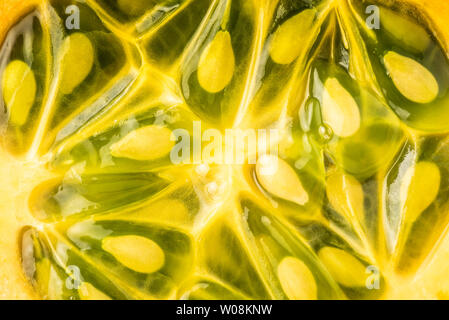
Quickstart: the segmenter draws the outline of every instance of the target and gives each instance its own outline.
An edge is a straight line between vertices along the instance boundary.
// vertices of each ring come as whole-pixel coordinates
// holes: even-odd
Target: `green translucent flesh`
[[[116,0],[95,0],[96,4],[103,10],[105,14],[109,16],[117,22],[125,25],[137,34],[143,33],[158,25],[163,24],[179,11],[179,7],[189,1],[183,0]]]
[[[143,14],[155,4],[153,1],[143,0],[132,1],[126,0],[118,0],[117,5],[121,12],[131,16],[138,16]]]
[[[158,153],[157,157],[138,157],[137,155],[125,154],[120,154],[117,150],[118,143],[137,130],[143,128],[151,126],[157,126],[172,131],[178,129],[183,129],[192,134],[192,123],[197,119],[187,112],[180,106],[157,106],[137,114],[133,114],[119,121],[96,136],[92,136],[85,140],[79,141],[72,147],[62,148],[53,161],[54,168],[67,168],[82,162],[86,168],[94,168],[101,167],[102,171],[121,172],[138,172],[144,170],[153,170],[171,165],[170,152]],[[176,141],[168,141],[169,144],[173,144],[181,138]],[[127,109],[131,105],[125,105]]]
[[[46,79],[48,75],[47,70],[45,51],[46,44],[43,33],[41,22],[35,15],[30,14],[10,30],[10,35],[5,41],[9,43],[12,49],[5,63],[5,69],[0,70],[2,91],[2,97],[9,120],[9,124],[5,133],[6,138],[5,145],[9,151],[15,154],[21,154],[28,148],[32,140],[34,132],[36,128],[36,120],[39,116],[44,96],[47,89],[48,83]],[[8,66],[12,67],[15,65],[16,72],[10,69],[9,78],[7,74]],[[22,71],[20,75],[16,71]],[[17,84],[12,84],[17,80]],[[23,72],[27,69],[26,73]]]
[[[314,122],[315,139],[320,140],[323,128],[329,131],[329,140],[326,146],[330,156],[334,159],[335,163],[349,173],[361,179],[367,178],[389,165],[402,143],[403,133],[399,122],[380,100],[368,91],[358,86],[345,72],[343,68],[329,65],[321,61],[313,68],[311,82],[315,84],[311,89],[309,99],[315,99],[313,108],[319,108],[320,114],[312,110],[310,121]],[[353,99],[350,104],[352,109],[347,108],[349,102],[345,100],[328,102],[332,98],[326,87],[330,83],[336,83],[337,89],[331,89],[341,91]],[[326,108],[341,108],[338,112],[329,113],[328,117],[332,116],[330,123],[326,118]],[[357,116],[356,123],[353,117],[355,113]],[[320,135],[315,135],[317,130]],[[342,107],[338,106],[339,102]]]
[[[299,260],[309,269],[313,276],[316,286],[316,298],[321,299],[333,299],[341,297],[341,292],[336,284],[323,269],[318,259],[304,243],[302,239],[292,235],[290,230],[286,230],[277,220],[268,213],[262,210],[250,200],[243,199],[241,203],[242,208],[246,208],[248,213],[248,218],[247,222],[249,230],[254,237],[250,246],[263,257],[264,262],[263,273],[266,279],[279,279],[272,285],[277,289],[273,292],[285,298],[289,296],[284,287],[279,272],[278,265],[287,257],[293,257]]]
[[[273,61],[278,64],[289,64],[300,56],[304,47],[300,39],[304,37],[313,29],[313,25],[316,15],[316,11],[313,7],[312,9],[306,9],[294,16],[288,19],[280,25],[273,35],[272,42],[270,45],[270,56]]]
[[[295,101],[297,94],[303,90],[303,82],[297,80],[304,71],[307,57],[322,27],[318,17],[325,10],[320,7],[310,8],[302,2],[288,3],[280,2],[274,9],[275,19],[270,26],[271,33],[262,50],[269,53],[265,63],[257,65],[257,77],[261,81],[256,85],[257,90],[248,110],[246,117],[242,122],[250,126],[265,126],[271,117],[279,117],[282,113],[283,108],[278,108],[286,105],[285,96],[291,94],[291,100]],[[294,45],[294,50],[289,50],[289,41]],[[287,108],[295,109],[297,107],[294,103]],[[290,32],[294,34],[294,40],[287,40],[291,36]],[[279,86],[279,79],[283,79],[283,85]]]
[[[255,188],[260,193],[268,195],[271,200],[282,209],[282,215],[294,220],[307,221],[317,218],[320,214],[320,209],[318,203],[322,202],[324,191],[324,169],[322,156],[317,149],[311,147],[312,143],[305,135],[296,128],[292,133],[293,143],[286,146],[280,145],[284,158],[278,158],[279,163],[275,174],[265,176],[260,174],[260,170],[264,168],[263,157],[256,165],[252,171],[256,184]],[[296,188],[286,188],[294,185]]]
[[[218,283],[212,280],[204,279],[199,279],[192,285],[189,284],[189,289],[180,292],[179,298],[183,299],[194,300],[244,300],[248,298],[233,289],[220,283]]]
[[[191,239],[185,234],[174,229],[161,227],[160,225],[128,223],[130,222],[84,220],[73,224],[64,223],[57,227],[57,232],[68,236],[62,238],[58,235],[47,232],[48,238],[44,238],[42,234],[35,232],[35,241],[34,250],[36,255],[37,250],[44,251],[48,254],[37,259],[36,266],[41,261],[50,261],[42,266],[42,271],[37,268],[31,277],[36,280],[36,276],[45,279],[53,277],[57,280],[49,284],[54,287],[51,291],[47,284],[47,291],[59,292],[59,296],[50,298],[79,299],[79,286],[84,282],[88,282],[99,290],[116,299],[133,298],[137,299],[152,298],[162,299],[172,296],[176,285],[180,283],[188,272],[192,263],[192,248]],[[159,270],[148,273],[138,272],[129,268],[118,261],[116,257],[102,248],[102,240],[108,237],[122,237],[127,235],[138,236],[157,244],[164,253],[165,257],[163,265]],[[50,246],[57,250],[50,253]],[[38,246],[46,245],[41,249]],[[71,282],[68,286],[66,281]],[[38,281],[39,286],[43,284]]]
[[[158,32],[150,34],[143,39],[143,43],[146,55],[150,61],[153,61],[154,65],[163,70],[169,70],[173,68],[174,62],[178,63],[186,48],[190,41],[195,35],[203,18],[206,14],[211,4],[211,0],[198,0],[194,1],[185,1],[186,8],[178,11],[176,6],[172,6],[172,11],[165,10],[168,14],[173,13],[169,18],[153,25],[149,24],[148,27],[151,28],[159,27]],[[164,15],[158,15],[163,18]]]
[[[68,177],[61,182],[54,185],[50,184],[37,194],[35,199],[33,196],[30,200],[30,205],[36,217],[45,221],[51,221],[65,219],[74,216],[86,216],[110,212],[112,210],[129,206],[137,202],[141,202],[146,199],[141,195],[144,194],[149,197],[165,188],[169,183],[151,173],[143,174],[127,174],[82,174],[74,179]],[[41,196],[45,193],[45,198]]]
[[[247,296],[254,299],[266,299],[270,297],[255,267],[254,263],[251,259],[247,250],[236,236],[232,227],[227,225],[226,221],[219,221],[216,225],[205,233],[199,245],[200,246],[199,259],[204,263],[206,271],[218,277],[227,283],[232,287],[239,288],[242,293]]]
[[[437,137],[428,139],[416,145],[409,144],[405,145],[398,157],[398,161],[385,179],[385,188],[388,196],[384,199],[387,210],[384,218],[388,225],[389,234],[388,243],[388,249],[396,252],[396,267],[398,271],[406,274],[414,272],[419,266],[419,262],[429,254],[434,244],[443,232],[448,220],[446,213],[447,203],[447,185],[446,178],[448,174],[446,167],[447,162],[447,137]],[[401,191],[407,178],[407,170],[413,169],[418,171],[424,162],[427,167],[433,167],[431,171],[427,170],[422,171],[425,176],[412,178],[413,179],[426,179],[422,181],[433,181],[431,188],[424,183],[412,185],[414,180],[409,186],[409,193],[418,194],[424,193],[420,188],[426,189],[425,196],[413,199],[419,203],[408,203],[408,210],[404,209],[404,200],[400,201],[401,197],[396,197]],[[429,235],[424,238],[424,234]]]
[[[33,61],[31,68],[34,73],[37,85],[36,93],[33,106],[29,107],[28,116],[20,121],[20,129],[10,126],[7,143],[11,145],[10,149],[16,153],[22,153],[30,147],[34,139],[41,138],[43,147],[47,148],[51,146],[57,133],[71,120],[79,125],[107,110],[108,106],[118,94],[127,89],[135,78],[136,74],[135,68],[139,66],[140,60],[136,54],[137,50],[132,46],[123,42],[109,31],[91,8],[83,4],[79,4],[81,23],[81,29],[68,34],[61,34],[59,23],[64,23],[56,15],[65,16],[65,9],[67,5],[58,1],[51,14],[56,23],[48,23],[43,30],[37,18],[29,16],[10,31],[11,37],[16,33],[16,39],[10,57],[12,59]],[[61,44],[55,50],[59,59],[52,60],[46,53],[53,43]],[[41,136],[36,124],[40,122],[47,122],[46,129],[51,133]],[[47,69],[60,70],[60,77],[56,79],[50,76]],[[27,23],[27,19],[34,22],[28,26],[33,30],[26,30],[21,24]],[[58,81],[56,92],[50,91],[52,83]],[[19,32],[25,32],[26,45]],[[49,101],[44,105],[43,97]],[[64,37],[63,41],[59,42],[59,37]],[[70,39],[78,40],[70,44]],[[84,63],[76,63],[77,59]]]
[[[36,138],[42,138],[41,149],[49,148],[57,137],[58,132],[67,131],[66,125],[70,125],[70,120],[79,127],[71,130],[77,131],[81,125],[85,125],[87,120],[94,118],[106,110],[115,97],[129,87],[136,76],[135,68],[139,67],[140,61],[135,47],[121,40],[109,30],[105,26],[103,22],[91,8],[85,4],[76,4],[79,9],[80,23],[80,29],[68,30],[60,26],[66,22],[58,17],[66,17],[65,8],[72,3],[68,1],[53,1],[51,15],[53,23],[47,23],[45,31],[49,33],[48,41],[43,44],[48,47],[54,43],[59,45],[54,48],[57,59],[52,59],[48,56],[43,57],[53,70],[59,70],[60,74],[59,78],[48,78],[41,82],[47,82],[49,86],[53,82],[58,82],[55,92],[49,90],[45,114],[41,114],[41,121],[46,123],[49,134]],[[43,55],[49,50],[41,50]],[[60,30],[65,30],[68,32],[63,34]],[[77,64],[76,61],[83,61]]]
[[[366,287],[366,283],[371,283],[369,278],[369,273],[366,273],[368,266],[377,266],[366,257],[367,252],[358,252],[354,250],[353,243],[349,243],[348,241],[351,237],[346,236],[339,231],[331,226],[325,226],[319,223],[310,224],[298,227],[298,231],[304,238],[309,239],[308,243],[321,260],[320,253],[323,248],[332,248],[336,250],[341,250],[359,261],[364,266],[363,271],[365,275],[363,279],[364,283],[362,285],[361,268],[359,265],[359,284],[353,283],[339,283],[339,278],[341,280],[345,269],[336,268],[335,265],[325,264],[325,267],[334,269],[333,271],[329,270],[332,276],[335,276],[334,280],[340,285],[341,289],[348,298],[355,299],[375,299],[381,297],[385,289],[385,279],[381,272],[376,278],[379,282],[380,286],[380,290],[371,290]],[[333,224],[337,224],[338,220],[331,220]],[[315,234],[320,234],[320,237],[314,237]],[[351,275],[351,281],[355,280]],[[338,231],[338,234],[334,231],[334,229]],[[369,223],[366,224],[369,228]],[[351,270],[349,267],[347,270]]]
[[[426,115],[413,114],[405,120],[398,112],[388,93],[397,89],[381,64],[372,63],[387,102],[372,89],[354,79],[347,63],[350,52],[345,47],[341,32],[335,30],[336,17],[323,18],[326,8],[320,1],[314,10],[316,22],[302,52],[285,60],[269,57],[270,39],[282,23],[309,8],[303,2],[282,2],[267,11],[283,19],[272,20],[264,40],[255,41],[260,23],[254,14],[259,6],[243,1],[217,1],[209,8],[209,0],[187,2],[186,7],[174,6],[162,15],[149,4],[147,11],[119,12],[118,2],[98,1],[96,10],[104,10],[114,18],[104,23],[86,4],[80,4],[82,21],[80,33],[88,37],[93,49],[92,69],[67,92],[57,92],[54,111],[49,120],[50,135],[44,137],[42,150],[50,149],[54,156],[47,166],[62,178],[45,181],[34,189],[28,203],[31,213],[44,224],[43,230],[24,232],[24,244],[33,247],[33,256],[24,257],[25,273],[43,298],[87,299],[91,296],[116,299],[169,298],[205,299],[301,299],[378,298],[385,292],[385,280],[381,274],[381,290],[370,290],[360,285],[362,280],[353,283],[332,259],[320,256],[320,251],[327,247],[343,250],[359,262],[358,273],[369,265],[382,266],[379,252],[398,239],[401,247],[388,252],[398,272],[410,272],[429,253],[445,225],[445,140],[438,141],[420,160],[433,161],[441,170],[441,191],[432,205],[407,226],[399,225],[401,213],[395,202],[395,172],[402,155],[397,153],[404,144],[405,131],[389,106],[411,127],[410,119],[427,123]],[[193,165],[173,166],[166,151],[155,157],[116,147],[133,132],[153,125],[171,130],[184,129],[192,135],[192,121],[202,119],[202,129],[227,127],[237,118],[243,126],[270,127],[282,111],[287,113],[289,131],[280,144],[280,158],[288,168],[287,181],[293,176],[302,196],[286,192],[281,180],[263,181],[257,174],[257,164],[245,167],[244,179],[252,193],[248,198],[241,195],[238,202],[226,201],[226,206],[210,214],[207,193],[202,190],[203,185],[214,179],[212,172],[200,177]],[[124,261],[127,257],[104,245],[106,239],[124,236],[145,237],[159,245],[165,260],[154,272],[146,273]],[[360,184],[363,200],[352,217],[327,194],[326,182],[335,171],[347,173]],[[423,64],[435,77],[441,90],[444,86],[444,68],[437,74],[439,50],[432,37],[428,50],[419,54],[413,40],[394,50]],[[324,107],[341,108],[348,100],[353,107],[350,113],[343,107],[337,115],[353,117],[357,106],[360,121],[349,131],[339,129],[323,113]],[[226,74],[212,85],[198,79],[200,73],[207,80],[214,78],[209,68],[226,68]],[[42,56],[39,64],[33,63],[38,86],[46,81]],[[122,28],[131,21],[138,21],[128,30],[133,36],[117,35],[107,29]],[[379,35],[378,41],[386,48],[383,54],[392,50],[390,35]],[[79,287],[71,287],[73,271],[76,266],[83,276]],[[58,16],[63,17],[66,1],[52,1]],[[231,51],[235,63],[210,63],[215,57],[230,56]],[[132,43],[136,32],[140,34],[139,46],[144,57],[142,61]],[[178,1],[152,1],[163,7],[182,3]],[[380,216],[380,201],[385,202],[388,209],[384,217]],[[402,97],[396,105],[409,108],[410,102]],[[336,191],[342,199],[350,198],[345,188]],[[387,220],[389,230],[383,235],[381,219]],[[16,136],[9,135],[4,139],[12,145]],[[253,60],[265,51],[267,60]],[[16,135],[25,131],[29,124],[25,123]],[[241,114],[243,104],[248,102],[248,110]],[[436,105],[441,97],[437,97],[430,105]],[[23,152],[29,148],[23,145],[18,148]],[[429,57],[437,60],[427,65]],[[52,25],[50,35],[57,31]],[[210,14],[201,22],[208,9]]]
[[[447,110],[449,82],[449,62],[444,50],[441,45],[427,27],[420,24],[416,18],[389,8],[381,7],[381,24],[383,12],[385,22],[380,29],[374,31],[376,38],[372,38],[367,35],[365,30],[360,30],[365,39],[370,61],[383,93],[390,107],[403,122],[413,128],[429,132],[448,132],[449,108]],[[398,72],[391,68],[388,61],[392,53],[411,60],[416,66],[408,70],[403,70],[403,80],[398,80]],[[415,83],[421,86],[412,91],[413,85],[407,86],[407,79],[417,79]],[[421,88],[428,85],[430,91],[422,92]],[[402,19],[393,19],[398,15],[402,16]]]
[[[57,111],[51,122],[51,128],[56,128],[82,110],[87,114],[90,110],[91,117],[105,109],[105,99],[97,93],[102,92],[102,96],[108,97],[104,93],[105,89],[112,96],[125,89],[133,77],[132,72],[132,65],[126,64],[125,58],[126,54],[122,45],[115,36],[95,30],[84,34],[89,40],[85,46],[92,45],[95,49],[87,56],[76,56],[82,54],[79,52],[70,52],[66,55],[72,55],[71,59],[93,59],[91,64],[83,66],[86,69],[79,72],[84,74],[71,78],[69,69],[65,70],[65,62],[63,58],[60,65],[62,74],[67,74],[70,80],[66,80],[64,75],[62,79],[60,94],[57,98],[56,105]],[[117,75],[121,75],[116,80],[116,85],[108,82]],[[61,46],[61,52],[64,52],[64,46]],[[90,65],[90,72],[88,69]]]
[[[243,94],[245,82],[245,76],[249,70],[251,58],[251,50],[255,34],[253,17],[250,10],[251,5],[240,0],[231,2],[223,1],[218,3],[213,7],[214,13],[210,22],[196,31],[211,35],[205,39],[199,38],[197,42],[188,47],[191,51],[187,51],[181,64],[181,88],[184,98],[190,107],[195,113],[220,127],[229,122],[236,116],[238,105],[232,105],[232,101]],[[223,69],[223,73],[215,79],[210,78],[216,85],[210,88],[204,88],[205,84],[201,84],[202,80],[207,83],[206,74],[214,75],[213,69]],[[211,64],[217,57],[221,63],[216,65]],[[205,72],[206,67],[211,69]],[[208,66],[207,60],[211,61]]]

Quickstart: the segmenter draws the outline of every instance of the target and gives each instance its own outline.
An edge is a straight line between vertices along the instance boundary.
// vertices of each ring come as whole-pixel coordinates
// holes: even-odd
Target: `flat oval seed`
[[[365,286],[367,277],[366,268],[360,261],[350,254],[343,250],[332,247],[324,247],[318,252],[318,256],[332,276],[337,282],[346,287],[361,287]]]
[[[213,40],[208,44],[206,48],[202,53],[199,61],[198,70],[198,81],[203,89],[211,93],[216,93],[222,91],[230,82],[233,76],[235,67],[235,59],[230,36],[229,31],[219,31]]]
[[[387,71],[396,87],[403,96],[413,102],[425,104],[433,101],[437,96],[439,92],[439,86],[436,79],[429,70],[413,59],[403,56],[390,50],[384,57],[384,63]]]
[[[69,94],[80,84],[81,84],[90,72],[92,68],[94,60],[94,50],[91,42],[88,37],[81,33],[74,33],[65,38],[62,48],[61,72],[60,89],[63,94]]]
[[[304,40],[310,32],[316,15],[316,9],[307,9],[290,18],[281,25],[275,32],[269,48],[270,56],[273,61],[278,64],[288,64],[294,61],[301,53],[304,49]]]
[[[2,85],[3,97],[7,108],[8,108],[10,121],[15,125],[21,126],[26,122],[31,108],[34,103],[36,92],[36,83],[33,71],[31,69],[26,63],[20,60],[14,60],[8,64],[3,74]]]
[[[317,286],[313,275],[306,265],[300,260],[294,257],[285,257],[279,264],[277,268],[277,275],[284,292],[290,300],[312,300],[317,299]]]
[[[362,187],[357,179],[350,175],[339,172],[333,172],[328,178],[326,184],[326,193],[332,207],[338,212],[346,217],[350,221],[355,217],[359,222],[363,218],[364,208],[364,196]]]
[[[152,273],[157,271],[165,264],[165,256],[163,250],[153,241],[147,238],[139,236],[129,235],[130,236],[107,237],[103,239],[102,244],[103,249],[114,256],[119,262],[128,268],[137,272],[144,273]]]
[[[87,282],[83,282],[78,290],[79,295],[82,301],[83,300],[112,300],[109,296],[105,294],[101,291],[96,288],[91,284]]]
[[[406,45],[421,52],[423,52],[430,44],[431,40],[428,34],[424,28],[418,25],[414,22],[390,10],[381,7],[380,14],[380,20],[384,28],[396,39],[400,41]]]
[[[408,168],[401,183],[400,193],[400,197],[402,208],[402,215],[406,222],[413,223],[426,208],[434,201],[438,194],[440,186],[440,171],[437,165],[431,162],[423,161],[418,163],[413,167]]]
[[[308,202],[309,198],[307,191],[304,188],[299,178],[294,170],[290,166],[288,163],[274,155],[264,155],[257,160],[256,167],[256,176],[262,187],[275,196],[302,205]]]
[[[361,121],[359,108],[356,102],[349,92],[344,88],[336,78],[328,78],[324,84],[324,88],[322,106],[322,113],[324,121],[327,125],[329,125],[335,134],[341,137],[348,137],[353,135],[359,130]]]
[[[131,132],[110,147],[111,153],[114,157],[125,158],[142,161],[147,161],[157,159],[165,156],[170,153],[171,150],[174,146],[175,142],[171,140],[171,130],[165,127],[154,125],[149,125],[151,126],[141,127]]]

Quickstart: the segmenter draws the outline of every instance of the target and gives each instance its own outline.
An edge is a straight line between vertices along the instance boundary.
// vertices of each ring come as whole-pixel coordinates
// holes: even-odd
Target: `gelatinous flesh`
[[[351,299],[412,297],[439,298],[449,291],[449,282],[441,275],[440,243],[446,243],[448,200],[449,66],[447,53],[431,21],[411,5],[387,7],[375,1],[328,1],[167,0],[69,1],[43,1],[18,19],[5,35],[0,51],[0,250],[8,263],[0,264],[0,297],[22,297],[24,291],[34,298],[98,300],[119,299]],[[373,3],[379,7],[380,28],[366,27],[366,8]],[[67,5],[76,5],[80,16],[79,28],[67,28],[76,25],[76,13],[67,18]]]

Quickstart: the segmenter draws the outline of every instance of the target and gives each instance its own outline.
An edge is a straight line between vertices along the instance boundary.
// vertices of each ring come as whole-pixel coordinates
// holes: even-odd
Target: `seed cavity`
[[[437,165],[431,162],[423,161],[407,169],[402,181],[400,191],[400,196],[403,218],[409,223],[416,221],[419,216],[436,198],[439,191],[441,178],[439,169]]]
[[[431,72],[415,60],[401,55],[390,50],[384,57],[384,62],[386,69],[394,84],[401,94],[406,98],[413,102],[423,104],[432,102],[437,96],[439,92],[439,86],[436,79]]]
[[[43,293],[47,293],[49,288],[50,282],[50,271],[52,267],[51,264],[50,260],[47,258],[42,258],[36,262],[36,265],[35,278],[39,292]]]
[[[92,68],[94,60],[94,50],[91,42],[87,36],[81,33],[74,33],[65,38],[62,48],[61,74],[60,85],[60,89],[63,94],[71,94],[75,88],[82,83],[90,72]]]
[[[49,275],[48,288],[47,290],[48,296],[46,297],[50,300],[58,300],[63,294],[64,286],[64,282],[60,274],[56,271],[55,267],[51,266],[49,269]]]
[[[81,299],[82,300],[111,300],[111,298],[88,282],[83,282],[78,290],[79,295]]]
[[[235,59],[231,41],[231,37],[228,31],[219,31],[216,35],[214,39],[210,42],[202,53],[199,61],[198,70],[198,81],[203,89],[211,93],[217,93],[223,90],[231,81],[234,73],[235,65]]]
[[[257,160],[256,167],[256,175],[258,180],[262,187],[275,196],[286,200],[294,202],[300,205],[304,205],[310,200],[307,192],[304,188],[297,174],[296,173],[287,162],[273,155],[264,155]]]
[[[364,196],[362,187],[358,180],[351,175],[336,171],[329,176],[326,183],[326,193],[331,206],[338,212],[344,216],[351,222],[354,218],[360,221],[363,219],[364,209]]]
[[[306,265],[299,259],[290,256],[283,259],[279,264],[277,268],[277,275],[284,292],[290,300],[313,300],[317,299],[317,286],[313,275]]]
[[[4,72],[2,82],[3,99],[9,112],[9,119],[13,125],[22,126],[27,120],[31,108],[34,103],[36,94],[36,82],[34,73],[26,63],[20,60],[14,60],[8,64]]]
[[[138,221],[155,221],[167,224],[176,225],[184,225],[188,223],[190,219],[188,210],[182,201],[175,199],[162,199],[164,200],[159,200],[151,204],[147,207],[141,209],[134,213],[128,214],[126,215],[125,219],[129,220]]]
[[[151,8],[154,4],[154,0],[117,0],[117,4],[121,11],[128,15],[133,16],[138,16],[144,14],[147,9],[147,8]]]
[[[428,47],[431,41],[429,35],[424,28],[420,26],[411,20],[385,8],[381,8],[380,13],[380,20],[384,28],[388,32],[397,40],[409,47],[422,52]]]
[[[307,9],[290,18],[281,25],[275,32],[272,39],[269,50],[271,59],[278,64],[289,64],[299,57],[305,48],[304,41],[309,35],[312,28],[316,13],[316,9]]]
[[[318,252],[318,256],[332,276],[337,282],[346,287],[361,287],[365,286],[367,277],[365,266],[357,259],[346,251],[332,247],[324,247]]]
[[[322,113],[324,122],[329,125],[335,134],[341,137],[348,137],[353,135],[359,130],[361,121],[360,112],[356,102],[352,96],[340,83],[336,78],[328,78],[324,84],[324,88],[322,106]]]
[[[127,235],[128,236],[107,237],[102,240],[102,248],[113,256],[122,264],[128,268],[137,272],[144,273],[152,273],[157,271],[162,268],[165,262],[165,256],[163,250],[153,241],[147,238],[141,236]]]
[[[171,140],[171,130],[165,127],[154,125],[139,128],[129,133],[119,141],[111,145],[110,149],[113,156],[119,158],[125,158],[142,161],[154,160],[165,156],[170,153],[171,150],[174,146],[175,142]]]

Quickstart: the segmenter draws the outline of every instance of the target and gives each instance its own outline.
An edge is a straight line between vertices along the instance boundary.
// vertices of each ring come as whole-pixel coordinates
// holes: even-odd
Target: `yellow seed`
[[[349,92],[344,88],[336,78],[328,78],[324,84],[324,88],[322,106],[322,114],[325,123],[329,125],[335,134],[341,137],[348,137],[353,135],[359,130],[361,121],[359,108],[356,102]]]
[[[317,254],[327,269],[335,280],[342,285],[348,287],[361,287],[365,286],[367,277],[366,268],[360,261],[350,254],[343,250],[332,247],[323,247]]]
[[[256,167],[256,172],[257,178],[262,187],[275,196],[302,205],[306,204],[309,199],[308,193],[304,188],[297,174],[290,166],[287,162],[273,155],[264,155],[257,160]]]
[[[235,60],[230,35],[228,31],[219,31],[213,40],[208,44],[206,48],[202,53],[199,61],[198,70],[198,81],[203,89],[211,93],[216,93],[222,91],[231,81],[234,73],[235,65]]]
[[[147,9],[151,9],[154,5],[154,0],[118,0],[117,3],[121,11],[129,15],[134,16],[140,15],[144,14]]]
[[[147,238],[139,236],[130,235],[126,236],[107,237],[102,240],[102,248],[111,254],[122,264],[128,268],[137,272],[144,273],[152,273],[158,271],[165,264],[165,256],[163,250],[153,241]]]
[[[351,175],[336,171],[327,178],[326,187],[326,193],[332,208],[344,216],[350,221],[355,218],[360,222],[363,217],[364,211],[364,196],[362,187],[358,180]]]
[[[271,59],[278,64],[288,64],[294,61],[303,51],[305,47],[304,44],[304,40],[310,32],[316,15],[316,9],[307,9],[290,18],[281,25],[275,32],[272,39],[269,50]]]
[[[400,191],[400,198],[401,202],[403,219],[409,223],[413,223],[426,208],[434,201],[438,194],[440,186],[440,171],[437,165],[431,162],[423,161],[416,164],[416,165],[407,169],[402,181]]]
[[[428,34],[425,29],[414,22],[390,10],[381,7],[380,14],[380,20],[384,28],[388,32],[396,39],[400,41],[406,45],[421,52],[423,52],[429,45],[431,40]]]
[[[171,140],[171,130],[165,127],[154,125],[139,128],[131,132],[110,147],[111,153],[114,157],[145,161],[154,160],[165,156],[169,154],[174,145],[175,142]]]
[[[2,78],[2,85],[3,97],[7,108],[8,108],[10,121],[15,125],[21,126],[26,122],[31,108],[35,101],[36,89],[36,83],[33,71],[31,69],[26,63],[20,60],[14,60],[7,65]]]
[[[317,299],[317,286],[313,275],[306,265],[300,260],[294,257],[285,257],[279,264],[277,268],[277,275],[281,284],[282,288],[284,292],[290,300],[312,300]]]
[[[437,96],[439,92],[439,86],[436,79],[431,72],[415,60],[401,55],[395,52],[391,51],[384,56],[385,67],[396,87],[403,96],[411,101],[424,104],[432,102]]]
[[[83,282],[78,290],[79,295],[82,301],[83,300],[111,300],[111,298],[107,295],[101,291],[99,290],[91,284],[87,282]]]
[[[60,89],[63,94],[69,94],[80,84],[81,84],[90,72],[92,68],[94,60],[94,50],[91,42],[87,36],[81,33],[74,33],[67,37],[66,37],[62,46],[61,74],[60,85]]]

